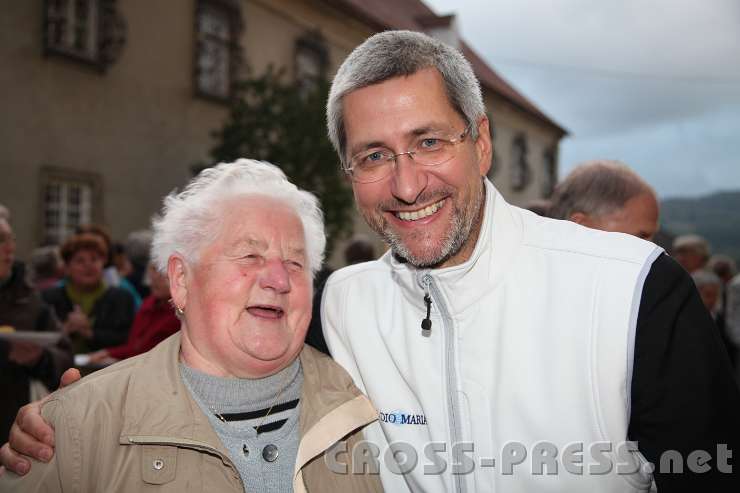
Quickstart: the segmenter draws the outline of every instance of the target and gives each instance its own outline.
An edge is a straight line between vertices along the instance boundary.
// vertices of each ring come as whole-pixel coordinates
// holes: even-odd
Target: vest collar
[[[400,287],[408,302],[416,306],[422,306],[424,293],[421,278],[428,273],[443,295],[450,311],[453,315],[465,310],[478,301],[484,295],[497,288],[503,281],[523,241],[523,226],[515,208],[506,202],[490,181],[484,178],[485,194],[484,214],[480,232],[475,248],[469,259],[460,265],[439,269],[417,269],[409,264],[400,262],[388,252],[381,260],[391,265],[393,279]]]

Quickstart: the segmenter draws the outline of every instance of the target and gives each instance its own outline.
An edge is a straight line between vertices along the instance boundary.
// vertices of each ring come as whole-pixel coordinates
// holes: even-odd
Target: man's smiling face
[[[482,219],[484,192],[481,179],[490,167],[491,145],[487,118],[483,118],[476,124],[479,136],[475,141],[469,136],[456,147],[453,159],[436,166],[421,166],[407,155],[398,156],[394,172],[382,180],[371,183],[352,183],[358,209],[371,228],[384,238],[396,254],[418,267],[445,267],[459,264],[467,260],[474,249]],[[467,122],[451,105],[442,78],[436,69],[428,68],[406,77],[396,77],[349,93],[343,97],[344,118],[348,155],[352,156],[369,148],[382,147],[397,153],[406,151],[413,142],[424,136],[454,138],[464,132]]]

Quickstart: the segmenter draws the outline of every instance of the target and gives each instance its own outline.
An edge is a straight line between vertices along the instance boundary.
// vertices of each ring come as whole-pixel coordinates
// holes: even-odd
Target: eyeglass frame
[[[411,160],[415,163],[425,167],[435,167],[450,161],[453,156],[446,160],[432,164],[425,164],[418,161],[414,158],[414,154],[419,154],[420,150],[407,150],[406,152],[394,153],[387,157],[386,161],[392,161],[396,167],[399,156],[408,155]],[[456,138],[447,139],[437,138],[447,143],[450,147],[454,147],[463,142],[472,132],[474,123],[470,122]],[[365,184],[378,182],[391,175],[395,168],[391,166],[391,171],[379,178],[369,181],[357,181],[353,172],[354,166],[346,166],[343,164],[342,169],[353,182]],[[350,162],[365,151],[360,151],[348,160]],[[392,152],[392,149],[385,149]]]

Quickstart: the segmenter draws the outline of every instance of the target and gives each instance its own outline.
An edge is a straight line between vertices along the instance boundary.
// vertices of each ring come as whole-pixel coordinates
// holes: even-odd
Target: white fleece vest
[[[464,265],[422,272],[399,262],[387,254],[379,260],[338,270],[327,282],[322,305],[322,321],[328,346],[337,362],[345,368],[378,409],[380,421],[366,430],[366,438],[378,446],[381,477],[387,491],[548,492],[623,492],[648,490],[652,478],[640,465],[642,457],[625,447],[630,407],[630,387],[637,313],[644,279],[661,248],[631,236],[588,229],[569,222],[544,219],[508,204],[486,179],[486,205],[481,233],[473,255]],[[431,334],[422,336],[421,321],[426,315],[425,290],[431,295]],[[403,467],[393,465],[390,443],[403,452],[396,457]],[[556,462],[540,466],[542,457],[557,451]],[[404,461],[416,457],[416,465]]]

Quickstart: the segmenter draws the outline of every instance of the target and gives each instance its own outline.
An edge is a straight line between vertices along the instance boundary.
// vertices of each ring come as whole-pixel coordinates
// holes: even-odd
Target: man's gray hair
[[[0,204],[0,219],[6,220],[9,224],[11,216],[8,208],[2,204]]]
[[[29,260],[29,264],[31,268],[31,278],[36,281],[46,278],[52,277],[58,274],[62,261],[58,245],[50,245],[37,248],[32,251]]]
[[[214,167],[205,169],[179,193],[173,192],[165,198],[162,214],[153,219],[152,260],[159,271],[166,272],[169,257],[177,252],[190,263],[197,263],[201,249],[213,239],[222,223],[221,216],[229,201],[242,196],[266,196],[280,201],[291,207],[303,224],[307,261],[312,276],[321,268],[326,241],[323,218],[318,199],[311,193],[301,190],[289,181],[278,167],[267,162],[240,159],[230,163],[221,163]]]
[[[708,260],[707,269],[713,272],[723,279],[729,279],[733,277],[737,274],[737,266],[735,260],[730,256],[722,254],[715,254]]]
[[[153,235],[151,230],[146,229],[131,232],[127,237],[124,243],[124,248],[125,252],[132,264],[139,268],[145,268],[149,262]]]
[[[618,161],[608,160],[587,161],[579,165],[560,183],[556,186],[551,200],[550,217],[558,219],[569,219],[573,213],[582,213],[594,217],[600,217],[622,209],[627,201],[646,192],[654,195],[653,189],[648,184],[626,165]]]
[[[682,235],[675,238],[672,245],[672,252],[675,253],[683,251],[686,252],[691,252],[704,258],[704,259],[708,259],[710,255],[710,247],[708,242],[704,237],[694,234],[688,234],[686,235]]]
[[[436,68],[444,80],[446,91],[452,106],[472,128],[471,137],[476,140],[478,131],[477,123],[486,113],[479,83],[470,64],[458,50],[424,34],[410,31],[387,31],[372,36],[356,48],[345,60],[336,73],[330,91],[327,106],[327,121],[329,137],[342,162],[346,165],[346,137],[343,116],[342,98],[350,92],[397,77],[412,75],[425,68]]]

